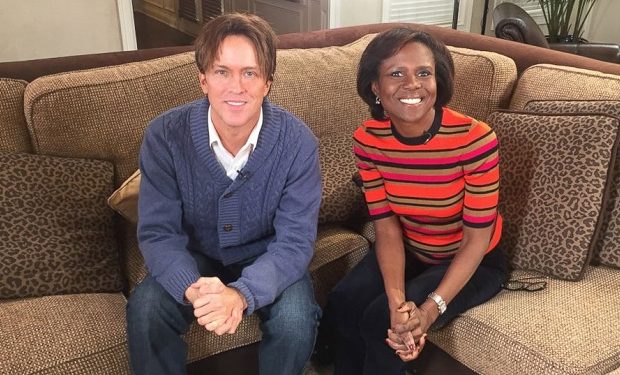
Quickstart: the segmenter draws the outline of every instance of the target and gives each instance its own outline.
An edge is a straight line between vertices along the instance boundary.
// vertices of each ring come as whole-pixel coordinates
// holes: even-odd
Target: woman
[[[361,58],[357,80],[358,93],[369,106],[372,117],[356,130],[354,149],[369,211],[376,233],[374,248],[335,288],[330,295],[326,313],[326,327],[337,333],[335,374],[405,374],[405,362],[417,358],[425,343],[426,332],[431,328],[439,328],[464,311],[488,300],[496,294],[508,276],[503,256],[497,245],[501,237],[502,219],[497,210],[499,188],[498,145],[495,134],[487,125],[444,107],[452,97],[454,68],[450,53],[443,44],[424,32],[401,28],[380,33],[367,47]]]

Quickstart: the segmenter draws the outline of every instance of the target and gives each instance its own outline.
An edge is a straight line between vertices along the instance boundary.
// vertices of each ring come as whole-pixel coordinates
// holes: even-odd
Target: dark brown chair
[[[538,25],[528,13],[517,5],[510,3],[501,3],[494,8],[493,15],[493,20],[495,27],[495,33],[496,37],[537,46],[574,54],[614,63],[620,63],[620,45],[612,43],[548,43],[544,34]]]

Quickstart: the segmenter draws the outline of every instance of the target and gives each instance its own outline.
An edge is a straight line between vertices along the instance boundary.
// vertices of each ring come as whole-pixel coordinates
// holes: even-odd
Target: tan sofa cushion
[[[112,190],[113,168],[110,162],[81,159],[71,159],[29,154],[0,154],[0,298],[16,298],[58,294],[120,291],[123,285],[119,262],[117,240],[112,219],[114,213],[105,205],[105,200]]]
[[[546,64],[539,64],[526,69],[520,77],[511,99],[510,109],[519,111],[524,109],[528,102],[535,100],[612,100],[620,100],[620,76],[601,73],[589,70]]]
[[[27,82],[19,80],[0,78],[0,135],[0,153],[8,153],[29,152],[33,151],[31,145],[23,109],[23,101],[24,93]]]
[[[496,112],[489,117],[489,122],[497,134],[500,145],[500,170],[501,178],[500,209],[506,221],[502,239],[511,265],[516,268],[534,270],[563,279],[579,280],[597,242],[604,211],[601,204],[611,189],[607,181],[611,176],[609,167],[615,158],[620,122],[617,118],[603,115],[578,115],[570,116],[501,112]]]
[[[369,34],[347,45],[311,49],[297,49],[277,50],[277,68],[269,97],[271,101],[281,106],[294,114],[311,127],[316,136],[320,138],[327,135],[337,133],[345,133],[352,134],[355,128],[370,116],[367,107],[357,94],[356,83],[357,68],[362,52],[375,35]]]
[[[620,153],[617,152],[614,163],[609,197],[604,206],[605,210],[601,229],[601,233],[593,254],[592,261],[596,264],[601,264],[617,268],[620,268],[620,225]],[[620,119],[620,101],[529,101],[524,110],[539,113],[564,114],[594,114],[599,113],[609,115]]]
[[[24,103],[27,123],[33,138],[33,145],[36,153],[68,157],[76,157],[111,161],[115,167],[115,186],[120,186],[138,167],[138,154],[144,130],[151,119],[168,109],[203,96],[199,87],[193,53],[185,53],[146,61],[102,68],[58,74],[39,78],[30,83],[26,88]]]
[[[312,49],[290,49],[278,51],[277,69],[270,95],[271,100],[294,113],[309,125],[318,137],[329,134],[345,132],[351,134],[362,122],[371,117],[368,108],[357,95],[356,80],[358,63],[363,51],[376,34],[369,34],[347,45]],[[495,53],[448,46],[455,63],[455,92],[449,106],[457,110],[480,120],[485,120],[490,113],[507,105],[517,76],[516,66],[510,58]]]
[[[620,328],[620,292],[620,271],[603,266],[597,267],[589,266],[582,280],[575,282],[550,279],[546,289],[537,292],[515,291],[503,291],[486,303],[469,310],[442,330],[430,333],[429,338],[449,354],[478,373],[488,375],[518,374],[523,375],[582,375],[605,374],[620,367],[620,342],[618,335]],[[517,270],[511,277],[516,278],[532,277],[537,274]]]
[[[448,46],[455,64],[454,95],[448,106],[481,121],[485,121],[490,114],[500,108],[505,108],[508,102],[517,78],[517,73],[514,61],[507,57],[496,53]]]
[[[0,300],[0,359],[0,374],[97,375],[130,375],[130,371],[125,332],[125,310],[126,300],[121,293],[109,294],[100,293],[96,294],[79,294],[12,300]]]

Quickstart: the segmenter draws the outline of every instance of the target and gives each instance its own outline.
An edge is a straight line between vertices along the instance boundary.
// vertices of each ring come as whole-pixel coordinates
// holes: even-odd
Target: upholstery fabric
[[[319,229],[315,250],[315,255],[309,266],[314,285],[316,298],[320,305],[324,306],[328,293],[335,285],[368,251],[368,242],[358,234],[346,229],[332,226]],[[194,323],[185,337],[189,343],[188,361],[190,362],[231,349],[250,344],[259,341],[261,337],[259,326],[259,318],[255,314],[244,318],[236,334],[231,336],[218,336],[210,333]]]
[[[329,225],[331,226],[319,227],[315,249],[315,254],[309,266],[315,289],[315,296],[320,306],[324,306],[326,302],[328,293],[342,277],[360,261],[368,251],[369,247],[368,241],[360,235],[348,229]]]
[[[592,261],[597,264],[601,264],[617,268],[620,268],[620,224],[620,154],[616,153],[612,175],[611,187],[608,199],[604,205],[604,214],[600,236],[594,251]],[[525,111],[538,113],[561,114],[606,114],[620,119],[620,101],[531,101],[525,106]]]
[[[491,115],[489,122],[497,134],[500,144],[500,172],[501,178],[500,209],[506,219],[503,240],[510,263],[514,268],[538,271],[556,277],[569,280],[580,280],[598,238],[603,210],[601,204],[611,188],[607,189],[610,165],[615,157],[618,131],[620,127],[618,119],[604,115],[576,116],[561,116],[497,112]]]
[[[0,156],[0,298],[16,298],[68,293],[119,291],[122,287],[117,245],[112,218],[113,212],[105,204],[105,200],[112,190],[113,168],[109,162],[78,159],[70,159],[28,154],[9,154]]]
[[[520,111],[532,100],[582,100],[586,97],[590,100],[620,100],[620,76],[618,75],[600,73],[595,71],[547,64],[541,64],[532,66],[523,72],[513,93],[509,109]]]
[[[269,97],[272,102],[281,106],[297,116],[309,126],[317,137],[321,138],[326,135],[344,133],[349,134],[370,115],[367,107],[356,93],[356,82],[357,66],[363,51],[375,35],[369,34],[347,45],[312,49],[299,49],[277,50],[277,68]]]
[[[584,375],[605,374],[620,367],[620,341],[617,336],[620,331],[620,293],[614,292],[620,290],[620,271],[603,266],[589,266],[582,280],[577,282],[549,279],[547,288],[538,292],[515,291],[502,291],[490,301],[469,310],[443,329],[429,334],[429,339],[453,357],[480,374],[491,375],[517,374],[528,375]],[[511,277],[517,279],[539,275],[531,272],[515,271]]]
[[[109,160],[115,165],[115,186],[118,186],[138,168],[138,156],[144,130],[152,118],[173,107],[199,98],[203,95],[197,81],[197,70],[192,52],[147,61],[81,71],[77,71],[42,77],[30,83],[26,88],[24,102],[27,123],[32,136],[35,153],[69,157]]]
[[[453,109],[481,121],[485,121],[490,114],[500,108],[506,108],[517,77],[517,73],[514,61],[505,56],[495,53],[448,46],[455,64],[454,95],[448,106]],[[473,86],[477,89],[472,90]]]
[[[98,293],[96,294],[79,294],[21,299],[17,300],[0,300],[0,358],[0,374],[99,375],[130,375],[125,329],[125,310],[126,298],[120,293]]]
[[[35,152],[60,156],[111,160],[115,168],[114,187],[120,186],[138,167],[138,156],[144,130],[152,118],[171,108],[204,96],[197,82],[198,71],[195,65],[193,53],[189,52],[151,60],[81,71],[77,71],[42,77],[31,82],[25,90],[24,105],[28,127],[31,133]],[[121,233],[121,256],[129,279],[135,281],[141,279],[145,272],[141,256],[137,250],[134,226],[126,222],[118,226]]]
[[[137,224],[138,216],[138,200],[140,184],[140,178],[141,176],[139,168],[126,180],[122,184],[108,199],[108,205],[131,223]]]
[[[0,135],[0,153],[8,153],[31,152],[32,150],[25,118],[23,114],[23,97],[25,89],[27,83],[24,81],[4,78],[0,78]]]
[[[355,217],[360,215],[365,206],[365,202],[360,189],[352,180],[352,175],[357,171],[353,154],[353,142],[351,134],[342,133],[323,137],[319,139],[319,156],[323,186],[322,199],[319,215],[319,224],[348,221]]]
[[[276,73],[270,95],[271,100],[289,110],[308,124],[319,138],[326,134],[341,133],[346,132],[350,133],[365,120],[370,118],[368,108],[356,94],[356,77],[359,60],[364,49],[377,34],[370,34],[344,46],[328,47],[312,49],[297,49],[279,50]],[[450,107],[480,120],[485,120],[490,113],[507,104],[517,77],[516,66],[512,60],[496,53],[447,46],[455,62],[455,92]],[[479,88],[474,91],[468,89],[473,86]],[[316,106],[320,106],[322,111],[316,111]],[[478,83],[485,82],[485,86]]]

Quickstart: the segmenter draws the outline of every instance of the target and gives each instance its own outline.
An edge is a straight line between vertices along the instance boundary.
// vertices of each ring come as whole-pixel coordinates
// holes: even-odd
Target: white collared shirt
[[[216,158],[225,171],[228,177],[234,180],[245,165],[251,153],[256,146],[263,121],[263,113],[261,108],[258,121],[249,136],[246,142],[241,148],[238,153],[234,156],[227,150],[223,146],[218,133],[213,124],[211,116],[211,107],[208,108],[208,129],[210,145],[215,154]]]

